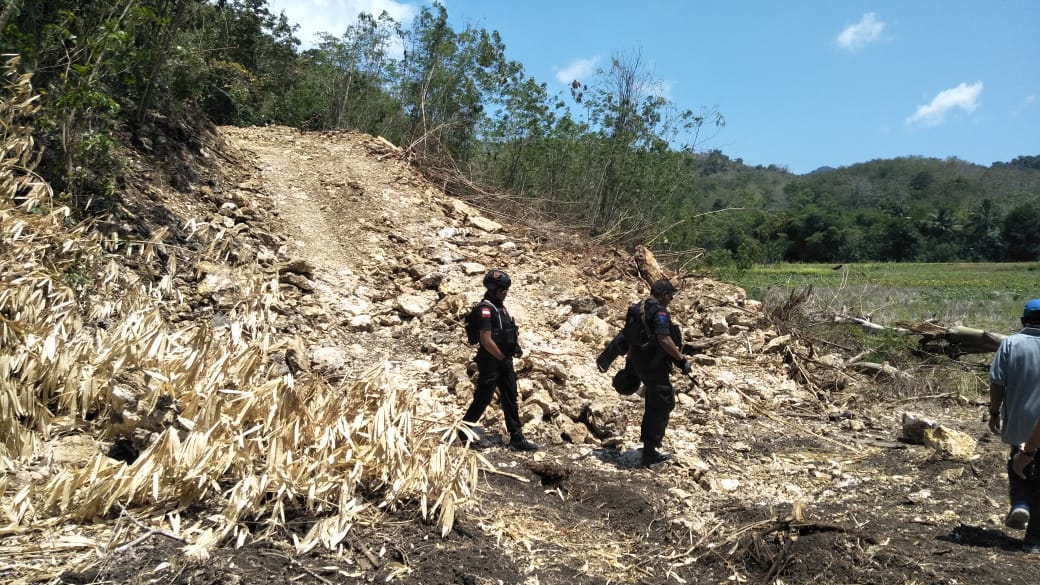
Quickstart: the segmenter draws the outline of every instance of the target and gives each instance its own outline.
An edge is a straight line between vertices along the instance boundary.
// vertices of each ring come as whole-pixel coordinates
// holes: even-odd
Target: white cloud
[[[1011,111],[1011,116],[1016,117],[1024,113],[1027,109],[1031,108],[1035,104],[1037,100],[1036,95],[1027,95],[1018,106]]]
[[[847,27],[837,36],[836,41],[839,47],[854,53],[867,45],[880,39],[883,31],[887,25],[879,19],[876,13],[866,13],[858,23]]]
[[[592,74],[595,72],[599,57],[594,57],[587,59],[578,59],[573,61],[565,67],[557,71],[556,77],[561,83],[568,84],[575,80],[583,83],[587,83]]]
[[[979,104],[978,100],[983,89],[983,84],[980,80],[970,85],[963,82],[955,87],[941,91],[935,96],[929,104],[919,106],[914,114],[906,119],[907,124],[920,124],[928,126],[934,126],[943,123],[950,112],[956,109],[972,112],[976,110]]]
[[[364,12],[378,17],[384,10],[396,21],[407,27],[417,12],[416,6],[391,0],[269,0],[268,5],[272,13],[277,14],[284,11],[289,21],[300,26],[295,36],[300,39],[303,48],[313,47],[317,40],[317,33],[324,32],[336,37],[342,36],[348,28],[356,23],[358,14]]]

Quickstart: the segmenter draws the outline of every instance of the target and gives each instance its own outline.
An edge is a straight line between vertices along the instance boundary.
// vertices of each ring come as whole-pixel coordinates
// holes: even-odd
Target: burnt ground
[[[442,538],[437,526],[421,520],[414,502],[386,512],[378,524],[354,526],[338,550],[295,554],[288,543],[314,520],[302,515],[288,519],[282,538],[215,549],[205,561],[185,557],[182,542],[157,533],[118,551],[98,551],[98,559],[70,564],[53,583],[288,584],[383,582],[430,585],[469,584],[745,583],[822,584],[1033,584],[1040,561],[1019,552],[1021,534],[1002,527],[1007,498],[1003,446],[986,432],[979,396],[964,398],[952,392],[886,399],[855,385],[817,395],[814,400],[769,409],[749,398],[743,415],[727,414],[713,405],[710,387],[676,382],[685,398],[673,415],[665,445],[677,458],[652,470],[635,465],[641,400],[593,395],[592,402],[605,402],[628,428],[620,445],[571,445],[549,424],[533,424],[529,434],[545,448],[534,455],[505,450],[494,403],[483,421],[495,445],[478,453],[488,462],[472,503],[458,512],[453,530]],[[242,166],[226,174],[265,200],[272,213],[267,230],[287,233],[292,246],[316,266],[329,323],[340,323],[333,300],[387,276],[386,255],[402,265],[407,254],[437,254],[422,239],[435,229],[423,224],[434,214],[420,202],[447,209],[448,198],[420,179],[391,150],[373,153],[372,138],[343,133],[312,135],[281,128],[226,129],[229,151],[240,149],[245,155],[220,156],[221,164]],[[549,272],[570,270],[568,281],[592,288],[596,278],[581,279],[605,259],[582,247],[580,255],[553,235],[528,227],[510,232],[526,251],[518,260],[497,259],[529,292],[518,286],[516,303],[537,307],[535,283],[555,287]],[[947,460],[925,446],[900,441],[899,414],[908,410],[925,414],[980,440],[971,461]],[[450,363],[460,354],[437,354],[422,341],[399,335],[365,337],[366,356],[393,355],[396,360],[432,354]],[[469,397],[466,385],[448,393],[449,412],[459,417]],[[698,375],[721,378],[741,368],[721,358]],[[595,357],[585,354],[563,360],[573,369]],[[414,193],[403,205],[396,192]],[[333,326],[316,337],[338,336]]]
[[[1036,583],[1036,560],[1020,553],[1020,536],[996,523],[994,502],[1002,506],[1001,448],[992,440],[980,448],[984,455],[971,465],[933,458],[919,446],[894,444],[859,461],[887,480],[867,487],[850,485],[839,502],[807,505],[797,517],[792,511],[742,499],[740,493],[714,504],[720,522],[714,531],[693,542],[689,533],[668,523],[661,499],[673,486],[674,475],[690,474],[679,462],[648,471],[619,461],[617,474],[591,470],[552,451],[542,462],[495,447],[483,453],[504,473],[484,473],[479,512],[462,515],[451,533],[442,539],[435,528],[406,512],[391,513],[378,528],[359,528],[347,540],[348,555],[311,554],[299,558],[270,543],[215,550],[208,562],[187,562],[176,542],[157,536],[82,573],[64,573],[62,583],[125,583],[218,584],[389,582],[431,585],[510,583],[720,583],[873,584]],[[626,542],[625,550],[615,550],[618,580],[602,569],[595,575],[569,551],[584,545],[590,552],[602,543]],[[553,528],[555,535],[511,553],[498,539],[525,540],[521,533],[533,518]],[[772,452],[813,448],[803,440],[775,440],[769,445]],[[769,454],[735,455],[754,474],[755,461]],[[517,518],[513,533],[492,518]],[[622,454],[607,449],[598,456],[615,462]],[[705,459],[734,457],[717,449]]]

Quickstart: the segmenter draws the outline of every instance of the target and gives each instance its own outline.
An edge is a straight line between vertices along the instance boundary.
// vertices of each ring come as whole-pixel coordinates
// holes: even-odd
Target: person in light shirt
[[[1004,524],[1013,529],[1024,529],[1023,550],[1030,553],[1040,553],[1040,472],[1035,461],[1036,449],[1040,444],[1040,341],[1040,299],[1032,299],[1025,303],[1021,320],[1023,327],[1019,332],[1005,338],[995,353],[989,372],[990,385],[989,426],[991,431],[1001,436],[1003,442],[1010,446],[1008,469],[1010,508]]]

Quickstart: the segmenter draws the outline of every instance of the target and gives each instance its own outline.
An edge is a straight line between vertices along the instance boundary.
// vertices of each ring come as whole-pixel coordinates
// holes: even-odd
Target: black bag
[[[630,306],[626,314],[626,319],[623,331],[624,336],[631,348],[638,351],[645,351],[657,343],[656,336],[652,334],[650,326],[646,319],[647,305],[647,300],[640,302]]]
[[[478,344],[480,340],[478,318],[476,314],[478,309],[483,305],[490,307],[493,312],[495,308],[489,301],[483,300],[471,309],[464,319],[464,324],[467,342],[470,346]]]
[[[604,350],[600,353],[596,360],[597,367],[600,372],[606,372],[614,361],[619,357],[628,353],[629,349],[629,345],[623,331],[617,334],[606,346]]]

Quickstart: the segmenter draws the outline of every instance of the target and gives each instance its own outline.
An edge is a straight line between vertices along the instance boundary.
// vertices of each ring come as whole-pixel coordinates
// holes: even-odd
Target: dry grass
[[[315,376],[302,380],[276,373],[269,356],[283,347],[271,325],[279,284],[256,271],[243,278],[241,301],[229,312],[230,327],[213,331],[205,322],[172,325],[163,318],[162,303],[180,301],[170,281],[178,269],[174,253],[163,268],[167,275],[149,286],[117,260],[116,252],[153,264],[164,234],[129,249],[84,225],[68,226],[68,209],[50,209],[51,189],[32,174],[34,152],[29,124],[35,107],[29,77],[16,74],[13,60],[5,67],[2,109],[4,151],[0,160],[0,259],[5,267],[0,284],[0,465],[3,469],[0,535],[7,537],[0,551],[24,575],[46,576],[47,570],[32,567],[83,564],[151,529],[184,541],[188,552],[203,558],[212,547],[266,538],[289,540],[298,552],[320,547],[335,550],[355,523],[377,523],[383,511],[408,504],[449,532],[458,506],[471,497],[477,474],[476,459],[460,449],[450,449],[443,439],[451,427],[415,420],[414,393],[392,385],[383,366],[376,366],[359,380],[333,387]],[[152,420],[138,421],[138,429],[155,429],[149,446],[130,464],[98,454],[81,467],[38,470],[41,444],[58,434],[87,433],[98,441],[132,431],[118,411],[128,399],[144,405]],[[219,227],[196,224],[195,238],[211,237],[205,262],[219,262],[228,244]],[[288,524],[289,517],[306,519],[302,525]]]

